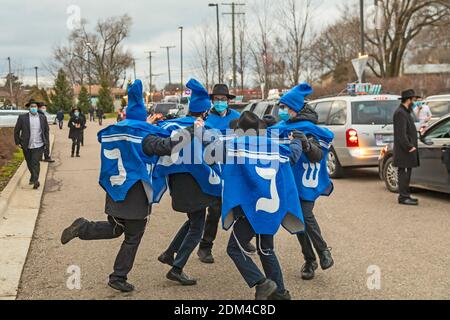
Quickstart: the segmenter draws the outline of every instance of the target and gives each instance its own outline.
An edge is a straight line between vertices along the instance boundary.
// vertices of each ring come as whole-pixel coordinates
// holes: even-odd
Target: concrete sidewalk
[[[4,207],[0,215],[0,300],[12,300],[16,299],[17,293],[22,272],[29,250],[39,212],[49,164],[41,161],[41,169],[40,178],[41,186],[39,190],[35,190],[28,184],[30,176],[24,161],[2,194],[2,203]],[[54,136],[51,136],[51,146],[54,141]]]

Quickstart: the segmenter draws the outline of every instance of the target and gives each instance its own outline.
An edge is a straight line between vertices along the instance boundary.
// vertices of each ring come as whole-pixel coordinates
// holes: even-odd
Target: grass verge
[[[24,159],[24,156],[22,150],[18,149],[17,149],[15,153],[13,154],[13,158],[6,163],[5,165],[0,167],[0,193],[6,187],[8,183],[22,163]]]

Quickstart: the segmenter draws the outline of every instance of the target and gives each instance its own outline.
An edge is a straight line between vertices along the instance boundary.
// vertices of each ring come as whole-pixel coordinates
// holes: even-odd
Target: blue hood
[[[298,113],[304,108],[304,103],[305,97],[313,93],[313,90],[311,86],[307,83],[301,83],[301,84],[295,87],[288,92],[280,99],[280,103],[287,105],[288,107]]]
[[[143,86],[141,80],[136,80],[128,89],[128,105],[126,111],[126,118],[130,120],[147,121],[147,111],[144,103],[143,96]]]
[[[192,92],[190,101],[189,106],[189,112],[202,113],[211,110],[211,102],[210,97],[207,90],[203,86],[201,83],[194,79],[191,79],[186,85]]]

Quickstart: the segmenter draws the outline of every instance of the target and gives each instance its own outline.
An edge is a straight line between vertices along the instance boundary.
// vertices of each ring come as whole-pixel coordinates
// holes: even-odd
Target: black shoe
[[[78,158],[81,156],[78,154],[75,156]]]
[[[331,253],[330,249],[328,249],[324,251],[320,253],[319,252],[320,263],[322,270],[327,270],[334,266],[334,261],[331,255]]]
[[[158,261],[164,264],[168,265],[172,267],[174,262],[174,258],[173,254],[171,255],[166,252],[164,252],[158,257]]]
[[[418,205],[418,201],[415,201],[412,199],[407,198],[409,199],[403,199],[399,200],[399,204],[403,205],[416,206]]]
[[[255,253],[257,252],[257,248],[250,242],[248,244],[244,246],[244,250],[249,253]]]
[[[72,152],[71,157],[74,158],[74,154]]]
[[[256,287],[255,300],[268,300],[270,296],[274,294],[277,290],[277,286],[275,282],[269,279],[266,279],[261,285],[257,285]]]
[[[318,268],[318,265],[316,261],[310,262],[307,261],[303,266],[301,271],[301,275],[302,279],[307,281],[312,280],[314,279],[315,275],[315,270],[319,269]]]
[[[124,293],[128,293],[134,291],[135,289],[135,287],[131,284],[124,280],[117,280],[111,281],[111,279],[108,283],[109,286],[114,289]]]
[[[89,222],[87,220],[83,218],[79,218],[73,222],[71,226],[70,226],[64,230],[61,236],[61,242],[64,246],[66,244],[75,238],[79,237],[79,230],[84,224]]]
[[[414,202],[419,203],[419,200],[414,198],[410,198],[412,197],[408,198]]]
[[[279,301],[283,300],[285,301],[292,300],[292,298],[289,291],[287,290],[283,291],[285,292],[278,292],[278,291],[272,294],[268,299],[268,300]]]
[[[199,249],[197,253],[201,262],[207,264],[213,264],[215,261],[211,251],[211,249]]]
[[[39,181],[38,181],[34,183],[33,188],[35,190],[39,189],[40,185]]]
[[[34,185],[34,181],[30,180],[29,183],[29,185]]]
[[[179,273],[175,272],[172,268],[172,270],[170,270],[166,276],[167,279],[177,282],[184,286],[192,286],[197,284],[197,280],[195,279],[193,279],[188,276],[183,272]]]
[[[54,163],[56,161],[50,158],[47,159],[44,159],[43,162],[52,163]]]

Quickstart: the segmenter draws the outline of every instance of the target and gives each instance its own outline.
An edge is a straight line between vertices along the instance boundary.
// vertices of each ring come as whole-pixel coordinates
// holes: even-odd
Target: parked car
[[[242,110],[242,112],[246,111],[250,111],[254,113],[260,117],[261,119],[266,115],[271,115],[275,116],[277,120],[280,120],[278,115],[279,111],[278,100],[266,100],[262,101],[258,101],[250,103]]]
[[[55,114],[51,114],[46,111],[44,113],[45,117],[46,116],[48,123],[48,124],[55,125],[56,125],[57,121],[56,116]]]
[[[430,126],[425,132],[420,135],[419,147],[418,149],[420,161],[420,167],[413,169],[411,180],[411,186],[413,187],[436,191],[450,194],[450,114],[445,116]],[[398,192],[398,170],[393,165],[393,144],[391,143],[382,149],[379,159],[379,168],[380,178],[385,181],[386,186],[389,191],[396,193]]]
[[[335,134],[335,138],[329,154],[328,163],[328,169],[332,178],[341,178],[344,174],[344,168],[351,167],[374,167],[378,166],[378,160],[381,149],[385,146],[393,141],[393,114],[400,104],[399,96],[393,95],[364,95],[362,96],[339,96],[320,99],[309,102],[309,105],[318,113],[319,119],[319,124],[329,129]]]
[[[16,124],[19,115],[28,113],[28,111],[26,110],[0,110],[0,127],[14,127]]]
[[[432,114],[431,124],[447,114],[450,114],[450,95],[440,95],[436,96],[432,96],[425,99],[425,102],[429,107]]]
[[[177,115],[182,107],[183,106],[177,103],[157,103],[151,108],[150,112],[153,114],[160,114],[166,118],[168,117],[171,118],[177,117]]]

